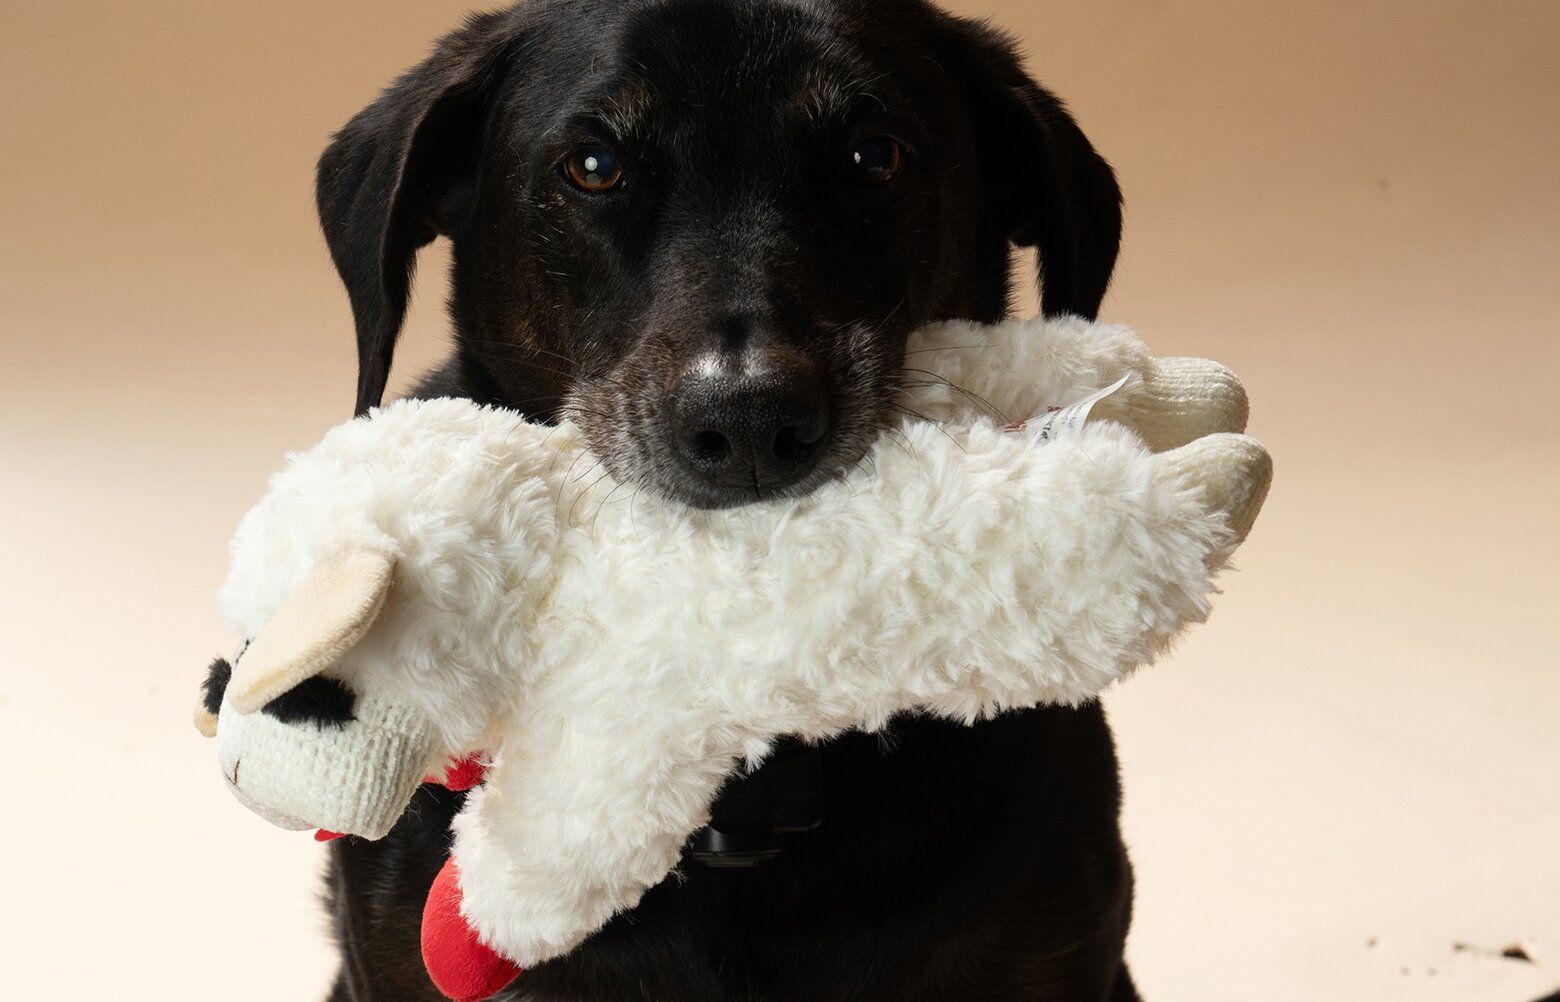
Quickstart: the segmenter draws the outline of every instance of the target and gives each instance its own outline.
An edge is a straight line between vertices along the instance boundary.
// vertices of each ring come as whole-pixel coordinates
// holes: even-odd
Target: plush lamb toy
[[[1151,359],[1129,330],[1066,318],[985,326],[954,322],[919,331],[907,350],[941,377],[908,391],[907,406],[922,415],[884,434],[861,465],[809,495],[715,513],[690,509],[599,478],[574,425],[537,426],[514,413],[455,400],[396,403],[330,431],[315,449],[294,455],[238,529],[220,609],[247,646],[198,712],[235,794],[275,823],[380,838],[397,819],[423,777],[481,751],[490,770],[456,819],[453,856],[435,885],[425,918],[424,953],[435,981],[451,998],[485,998],[520,970],[566,952],[668,875],[726,779],[785,734],[818,741],[916,708],[967,722],[1008,708],[1085,702],[1136,667],[1151,662],[1184,626],[1205,619],[1213,575],[1253,524],[1272,470],[1265,450],[1245,435],[1246,396],[1227,369],[1196,359]]]

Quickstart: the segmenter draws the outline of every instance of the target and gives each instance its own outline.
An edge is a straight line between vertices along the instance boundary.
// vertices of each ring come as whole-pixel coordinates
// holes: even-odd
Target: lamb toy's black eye
[[[284,723],[312,722],[324,726],[341,727],[355,719],[354,713],[356,696],[352,690],[339,680],[314,675],[262,706],[262,712]]]
[[[574,150],[562,162],[562,171],[571,183],[582,190],[595,193],[605,192],[617,186],[622,178],[622,171],[616,155],[604,145],[591,145]]]
[[[850,171],[857,183],[868,185],[885,185],[898,176],[904,166],[905,154],[901,145],[893,139],[879,136],[865,139],[857,143],[850,152]]]

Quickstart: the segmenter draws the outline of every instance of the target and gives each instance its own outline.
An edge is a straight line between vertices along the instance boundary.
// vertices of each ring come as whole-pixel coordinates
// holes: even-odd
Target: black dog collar
[[[689,857],[714,868],[749,868],[758,866],[781,854],[783,833],[806,832],[818,827],[823,821],[823,793],[818,748],[789,739],[778,742],[771,756],[754,772],[729,780],[712,809],[711,823],[692,837],[685,851]]]

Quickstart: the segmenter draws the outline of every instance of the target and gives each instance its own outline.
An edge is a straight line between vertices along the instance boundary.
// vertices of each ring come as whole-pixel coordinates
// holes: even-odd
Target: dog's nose
[[[765,495],[801,480],[815,467],[829,433],[830,418],[827,396],[817,371],[808,365],[798,364],[731,374],[714,365],[697,368],[684,379],[673,396],[671,431],[679,456],[696,475],[712,485]]]

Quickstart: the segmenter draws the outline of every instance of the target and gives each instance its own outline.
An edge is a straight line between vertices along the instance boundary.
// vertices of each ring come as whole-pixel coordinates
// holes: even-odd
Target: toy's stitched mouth
[[[232,784],[236,787],[238,786],[239,766],[241,761],[241,757],[234,760],[235,761],[231,779]]]

